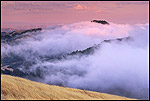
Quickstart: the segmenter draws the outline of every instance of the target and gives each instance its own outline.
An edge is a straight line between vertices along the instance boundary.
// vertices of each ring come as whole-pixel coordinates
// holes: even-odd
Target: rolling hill
[[[28,80],[18,77],[5,75],[1,75],[1,100],[36,100],[97,100],[132,100],[129,98],[119,96],[113,95],[112,95],[104,93],[100,93],[91,91],[69,88],[57,86],[45,84],[40,83]]]

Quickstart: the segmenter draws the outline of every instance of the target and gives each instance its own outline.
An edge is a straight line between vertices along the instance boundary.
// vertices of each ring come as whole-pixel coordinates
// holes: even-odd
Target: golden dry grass
[[[1,75],[1,100],[97,100],[95,99],[102,100],[132,100],[130,99],[125,97],[115,96],[117,95],[112,95],[104,93],[100,93],[91,91],[76,89],[63,87],[51,85],[45,84],[40,83],[32,81],[17,77],[5,75]]]

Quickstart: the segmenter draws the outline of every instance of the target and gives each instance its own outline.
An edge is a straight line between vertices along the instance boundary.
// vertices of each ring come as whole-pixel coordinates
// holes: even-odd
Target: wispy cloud
[[[88,7],[84,5],[77,4],[74,8],[74,9],[78,9],[83,10],[84,9],[88,9]]]

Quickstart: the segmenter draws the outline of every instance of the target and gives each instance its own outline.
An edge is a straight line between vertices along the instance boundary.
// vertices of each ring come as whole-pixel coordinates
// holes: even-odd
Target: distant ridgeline
[[[1,32],[1,42],[5,42],[3,43],[7,42],[16,41],[14,40],[19,39],[30,35],[25,35],[25,33],[31,32],[35,32],[40,31],[43,29],[41,28],[36,28],[36,29],[22,30],[14,31],[9,33],[5,32]]]
[[[107,21],[103,20],[93,20],[90,22],[100,23],[101,24],[105,24],[109,25],[109,23]]]

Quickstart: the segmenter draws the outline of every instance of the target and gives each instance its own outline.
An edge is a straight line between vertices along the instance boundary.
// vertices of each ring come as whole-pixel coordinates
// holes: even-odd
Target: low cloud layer
[[[13,45],[7,45],[1,44],[1,56],[5,55],[9,55],[10,52],[25,58],[25,61],[33,61],[35,64],[31,66],[27,69],[23,65],[19,68],[25,72],[35,72],[40,71],[43,78],[35,81],[37,81],[49,84],[54,84],[61,85],[69,87],[77,88],[81,88],[96,91],[103,92],[125,96],[135,98],[148,99],[149,71],[148,57],[149,41],[148,37],[149,29],[149,25],[145,24],[146,25],[133,25],[135,26],[127,25],[122,25],[118,24],[110,23],[110,25],[103,25],[95,23],[89,22],[84,22],[76,23],[52,29],[52,27],[48,27],[39,34],[29,38],[23,38],[19,44]],[[44,57],[57,56],[63,54],[71,53],[73,51],[79,50],[83,50],[94,45],[100,43],[104,40],[127,37],[130,36],[132,40],[126,41],[121,41],[119,42],[115,40],[109,43],[105,43],[101,44],[99,48],[91,55],[80,57],[78,55],[75,57],[72,56],[71,58],[54,61],[43,61],[38,57]]]

